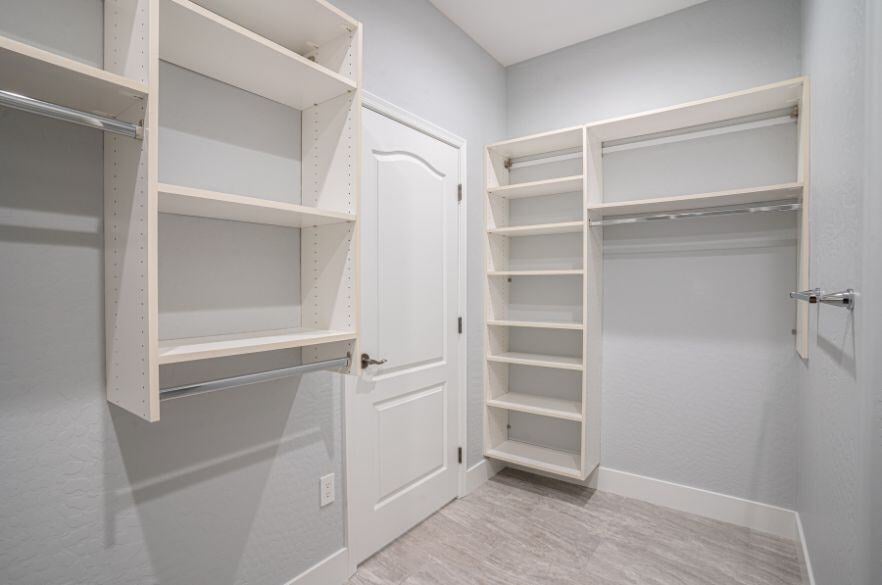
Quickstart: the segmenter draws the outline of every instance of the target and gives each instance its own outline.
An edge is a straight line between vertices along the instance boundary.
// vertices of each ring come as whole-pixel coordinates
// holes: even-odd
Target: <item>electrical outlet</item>
[[[335,477],[333,473],[320,478],[320,507],[324,507],[334,502],[335,498]]]

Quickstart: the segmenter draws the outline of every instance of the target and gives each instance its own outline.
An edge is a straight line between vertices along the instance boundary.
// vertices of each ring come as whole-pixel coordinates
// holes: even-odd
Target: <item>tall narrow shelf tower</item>
[[[575,479],[585,479],[599,463],[599,399],[601,262],[585,229],[589,159],[584,129],[580,127],[495,144],[486,148],[486,283],[485,456],[521,466]]]
[[[110,402],[149,421],[160,420],[160,368],[175,364],[301,347],[305,364],[357,354],[358,320],[357,228],[360,145],[361,25],[323,0],[256,1],[212,0],[106,0],[106,59],[113,69],[133,79],[132,94],[143,84],[147,104],[130,108],[144,119],[144,141],[107,136],[105,169],[107,397]],[[300,255],[292,251],[291,266],[300,266],[299,327],[283,322],[276,328],[256,326],[246,332],[240,323],[221,334],[180,338],[164,335],[160,328],[160,289],[159,276],[159,214],[238,221],[300,230]],[[223,193],[189,185],[160,183],[159,110],[177,106],[160,102],[160,60],[300,112],[302,133],[291,137],[301,150],[302,170],[297,203],[275,201],[259,193]],[[165,251],[185,245],[177,240],[164,243]],[[120,38],[120,30],[130,30],[132,37]],[[97,74],[93,85],[107,81]]]

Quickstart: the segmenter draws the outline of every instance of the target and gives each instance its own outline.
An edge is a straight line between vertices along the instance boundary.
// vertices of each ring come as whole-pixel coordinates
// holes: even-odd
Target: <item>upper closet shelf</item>
[[[160,58],[169,62],[296,109],[302,110],[357,89],[354,82],[290,50],[187,0],[160,0]]]
[[[286,203],[251,197],[210,191],[160,183],[158,200],[159,212],[172,214],[300,228],[356,221],[355,215],[341,212],[322,210],[301,205]]]
[[[318,47],[356,30],[358,23],[324,0],[287,0],[283,2],[276,0],[250,0],[246,2],[239,0],[193,0],[197,4],[270,40],[301,55],[309,54]]]
[[[490,152],[505,159],[512,159],[547,154],[577,148],[581,149],[583,145],[583,126],[559,130],[510,140],[493,144],[487,147]]]
[[[318,330],[306,328],[294,328],[281,330],[232,334],[159,341],[158,361],[160,365],[223,357],[294,348],[356,339],[356,332],[346,331]]]
[[[143,104],[147,94],[146,85],[116,74],[4,37],[0,36],[0,89],[54,104],[106,117],[117,118],[134,106]]]
[[[603,142],[665,132],[686,130],[692,127],[721,122],[797,107],[802,97],[805,78],[796,78],[790,80],[725,95],[623,117],[588,124],[589,138]]]
[[[582,175],[571,176],[516,184],[493,187],[488,188],[488,192],[493,195],[508,199],[517,199],[575,192],[582,192],[583,180]]]
[[[785,184],[691,195],[635,200],[630,201],[588,205],[588,214],[593,219],[636,214],[673,212],[705,208],[798,199],[802,196],[803,185],[798,182]]]

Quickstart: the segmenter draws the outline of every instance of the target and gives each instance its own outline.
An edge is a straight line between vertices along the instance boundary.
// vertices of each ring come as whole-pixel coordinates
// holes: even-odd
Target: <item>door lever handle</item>
[[[848,290],[820,295],[819,302],[840,307],[846,308],[849,310],[854,310],[856,298],[856,292],[852,289],[846,289]]]
[[[805,301],[811,304],[818,304],[819,298],[823,295],[823,291],[819,288],[809,290],[789,293],[790,298],[796,300]]]
[[[366,353],[361,354],[361,365],[362,369],[367,369],[371,365],[381,365],[386,363],[388,359],[373,359]]]

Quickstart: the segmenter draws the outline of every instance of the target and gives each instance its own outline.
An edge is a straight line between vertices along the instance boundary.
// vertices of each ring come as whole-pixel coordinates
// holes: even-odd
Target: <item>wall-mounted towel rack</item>
[[[122,121],[31,98],[11,92],[0,90],[0,106],[11,108],[47,117],[133,138],[139,139],[143,138],[143,127],[139,124]]]
[[[662,220],[674,220],[704,217],[737,215],[767,212],[783,212],[796,211],[801,209],[801,203],[783,203],[779,204],[721,209],[714,208],[680,212],[666,213],[607,219],[590,220],[590,226],[605,226],[651,222]]]
[[[276,380],[315,371],[349,368],[351,355],[330,360],[326,360],[273,370],[225,378],[196,384],[160,389],[160,399],[164,401],[213,392],[260,382]]]

